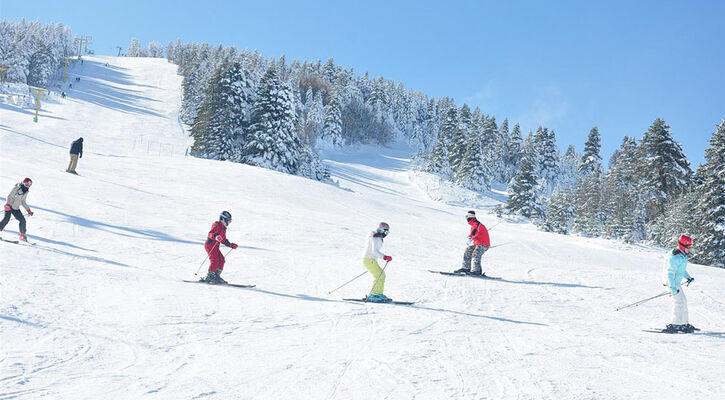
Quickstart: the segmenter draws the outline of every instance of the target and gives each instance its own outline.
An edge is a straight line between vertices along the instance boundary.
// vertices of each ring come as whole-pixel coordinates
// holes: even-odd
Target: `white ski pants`
[[[671,323],[675,325],[683,325],[689,323],[687,301],[683,291],[681,287],[678,293],[672,296],[673,304],[672,321]]]

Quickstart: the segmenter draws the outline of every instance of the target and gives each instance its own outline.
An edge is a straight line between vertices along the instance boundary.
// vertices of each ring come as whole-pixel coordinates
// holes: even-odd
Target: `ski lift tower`
[[[80,37],[77,37],[78,43],[79,44],[78,59],[80,59],[82,55],[82,48],[84,43],[85,43],[87,47],[87,41],[91,38],[88,36],[84,36]]]
[[[118,46],[115,47],[118,49],[118,55],[116,56],[120,57],[121,55],[121,53],[122,47]]]
[[[84,46],[84,52],[87,53],[88,53],[88,51],[87,47],[88,43],[92,40],[92,37],[90,36],[83,36],[81,39],[85,41]]]
[[[64,64],[63,79],[63,83],[66,83],[67,71],[68,64],[70,60],[71,59],[67,58],[68,57],[64,58]]]
[[[36,105],[36,111],[34,119],[33,119],[36,124],[38,121],[38,116],[40,105],[41,96],[42,92],[48,92],[46,89],[29,86],[30,90],[33,90],[37,92]]]

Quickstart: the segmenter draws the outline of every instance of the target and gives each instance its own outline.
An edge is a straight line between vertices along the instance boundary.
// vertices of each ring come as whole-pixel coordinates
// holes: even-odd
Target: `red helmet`
[[[29,188],[32,184],[32,180],[30,178],[26,177],[22,182],[23,185]]]
[[[689,250],[692,246],[693,242],[691,238],[685,235],[682,235],[679,239],[678,243],[678,247],[681,251],[686,252],[686,248],[689,253]]]

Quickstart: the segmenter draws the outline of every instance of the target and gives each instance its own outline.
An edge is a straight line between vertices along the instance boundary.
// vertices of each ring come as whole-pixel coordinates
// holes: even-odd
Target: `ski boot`
[[[19,240],[22,241],[27,242],[27,238],[25,234],[26,233],[20,233],[19,236]]]
[[[222,270],[217,270],[215,276],[216,283],[221,284],[227,284],[229,283],[220,277],[221,271]]]
[[[211,284],[216,284],[217,282],[217,277],[216,272],[210,271],[209,270],[207,276],[201,281]]]
[[[663,332],[670,333],[674,333],[681,332],[684,325],[672,324],[668,324],[664,330],[663,331]]]
[[[466,268],[460,268],[460,269],[453,271],[453,273],[462,274],[470,274],[471,272],[471,270]]]
[[[382,294],[373,294],[366,297],[364,300],[368,302],[383,303],[391,302],[392,300],[386,296]]]
[[[687,333],[692,333],[699,330],[700,329],[696,328],[690,324],[688,323],[689,324],[681,325],[681,331]]]
[[[468,273],[470,275],[476,276],[480,276],[484,275],[482,271],[473,271],[473,270]]]

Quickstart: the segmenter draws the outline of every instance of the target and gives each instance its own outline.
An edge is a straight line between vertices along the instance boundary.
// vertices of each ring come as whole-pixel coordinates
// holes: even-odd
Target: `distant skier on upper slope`
[[[461,268],[455,271],[457,273],[464,273],[472,275],[483,275],[481,263],[481,259],[484,253],[489,249],[490,245],[489,235],[486,228],[476,217],[475,212],[471,210],[466,214],[466,219],[470,227],[470,231],[467,242],[468,246],[464,252],[463,263]]]
[[[232,220],[231,214],[227,211],[223,211],[220,215],[219,220],[214,222],[208,234],[205,244],[205,249],[209,256],[210,262],[207,276],[203,280],[211,284],[215,284],[219,283],[226,284],[227,282],[220,277],[225,263],[225,260],[219,248],[222,244],[234,249],[238,248],[238,245],[229,241],[226,237],[226,231],[228,226]]]
[[[381,252],[384,238],[389,234],[389,226],[386,222],[381,222],[375,231],[371,232],[367,237],[365,248],[362,255],[363,259],[363,263],[366,268],[373,276],[374,280],[374,284],[370,293],[365,300],[371,302],[389,302],[392,300],[383,294],[386,275],[377,262],[377,258],[381,258],[387,262],[392,261],[392,257]]]
[[[3,230],[9,221],[12,214],[19,222],[19,231],[20,229],[19,240],[27,242],[26,231],[26,221],[20,208],[22,206],[26,209],[28,214],[32,217],[33,213],[27,204],[26,200],[30,187],[33,183],[31,179],[26,177],[22,182],[17,183],[9,194],[4,209],[5,212],[4,217],[0,223],[0,231]]]
[[[665,257],[664,270],[667,277],[666,283],[669,287],[673,299],[672,316],[671,324],[667,324],[666,332],[684,332],[689,333],[693,332],[697,329],[689,323],[688,311],[686,298],[681,283],[684,278],[690,284],[694,279],[689,274],[686,269],[687,263],[687,258],[690,253],[693,242],[691,238],[683,234],[679,239],[677,247]]]

